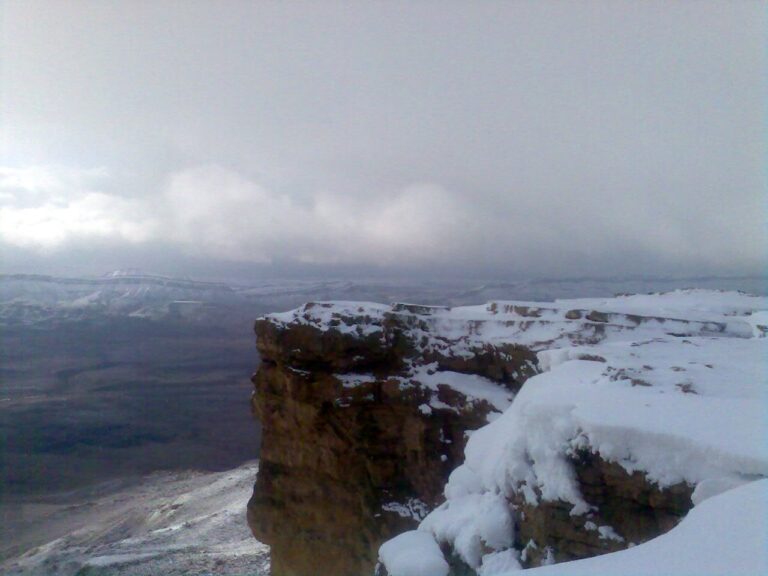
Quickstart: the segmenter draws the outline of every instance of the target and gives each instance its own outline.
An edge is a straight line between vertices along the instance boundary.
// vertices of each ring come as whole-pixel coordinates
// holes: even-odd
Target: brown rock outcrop
[[[683,482],[663,489],[647,480],[644,474],[637,472],[630,474],[618,464],[606,461],[591,452],[580,450],[571,459],[579,490],[592,510],[585,515],[571,515],[572,505],[559,501],[541,502],[534,506],[526,503],[522,497],[515,497],[513,504],[518,526],[514,547],[524,551],[523,566],[538,566],[545,562],[561,562],[594,556],[623,549],[630,545],[640,544],[672,529],[692,507],[691,496],[693,487]]]
[[[401,305],[383,310],[351,307],[343,310],[324,304],[309,304],[292,318],[268,317],[256,321],[257,348],[263,361],[253,379],[255,387],[251,405],[263,428],[260,471],[248,509],[248,522],[255,536],[272,547],[272,573],[276,576],[307,576],[320,573],[338,576],[372,574],[379,545],[385,540],[417,525],[418,520],[442,500],[442,490],[449,474],[462,460],[467,431],[484,426],[488,413],[500,409],[489,400],[470,396],[440,381],[444,371],[478,374],[498,383],[501,390],[515,391],[535,369],[535,355],[524,347],[487,345],[455,356],[448,341],[429,341],[431,308]]]

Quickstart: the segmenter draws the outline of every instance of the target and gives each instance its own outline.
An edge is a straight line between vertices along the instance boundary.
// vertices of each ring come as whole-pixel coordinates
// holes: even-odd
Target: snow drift
[[[432,537],[404,535],[382,547],[380,560],[391,576],[410,575],[409,557],[431,568],[418,573],[424,576],[445,576],[457,561],[484,576],[503,573],[529,564],[534,552],[540,565],[559,559],[557,545],[543,547],[537,540],[520,541],[520,535],[541,506],[564,508],[577,530],[608,543],[604,552],[637,544],[617,526],[606,524],[600,509],[585,496],[576,461],[585,454],[624,471],[628,478],[640,477],[661,492],[687,486],[694,510],[685,522],[664,537],[628,551],[541,573],[700,573],[696,567],[706,567],[706,573],[768,571],[765,552],[765,519],[752,511],[765,509],[766,482],[754,480],[768,475],[768,385],[768,341],[765,337],[766,299],[737,293],[692,290],[661,294],[537,303],[500,303],[443,312],[440,322],[448,332],[456,327],[456,319],[494,319],[482,325],[470,338],[498,343],[507,340],[536,348],[540,373],[526,381],[510,406],[500,417],[473,433],[465,449],[466,462],[452,473],[444,491],[447,500],[422,521],[417,531]],[[726,512],[740,552],[724,554],[719,562],[686,564],[685,560],[717,540],[710,536],[699,542],[705,526],[732,504],[744,513]],[[649,564],[655,552],[687,546],[686,555],[672,555],[668,565]],[[718,544],[699,557],[705,562],[728,545],[730,535],[722,534]],[[525,329],[517,321],[521,315],[532,319]],[[717,498],[720,493],[744,484],[749,485]]]

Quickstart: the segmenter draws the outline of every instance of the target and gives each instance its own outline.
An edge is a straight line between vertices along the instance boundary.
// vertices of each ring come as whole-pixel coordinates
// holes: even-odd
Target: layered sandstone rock
[[[251,404],[263,430],[260,470],[247,516],[255,536],[272,547],[272,571],[275,576],[306,576],[319,573],[356,576],[373,572],[379,544],[396,534],[411,528],[442,500],[442,491],[449,474],[461,461],[467,433],[487,423],[489,415],[505,409],[524,380],[535,371],[535,355],[523,347],[483,345],[472,349],[472,353],[454,354],[448,340],[429,341],[429,321],[434,309],[401,305],[393,307],[309,304],[292,315],[267,317],[256,322],[257,344],[262,363],[253,379],[255,390]],[[474,378],[477,389],[457,389],[453,384],[457,376]]]

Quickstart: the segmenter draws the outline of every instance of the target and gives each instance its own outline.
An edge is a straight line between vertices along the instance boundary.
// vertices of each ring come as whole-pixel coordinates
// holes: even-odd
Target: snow
[[[745,484],[747,480],[738,478],[726,477],[721,478],[715,478],[704,480],[697,485],[691,497],[692,503],[696,506],[710,498],[737,487]]]
[[[384,305],[368,302],[327,301],[329,302],[311,302],[300,308],[286,312],[269,314],[267,318],[271,321],[280,324],[296,324],[312,326],[326,330],[335,330],[343,334],[365,337],[382,333],[381,322],[383,315],[390,307]],[[367,318],[367,322],[360,322],[355,319],[362,316]]]
[[[379,560],[386,566],[390,576],[447,576],[449,568],[438,545],[430,535],[424,532],[408,531],[386,542],[379,550]]]
[[[610,526],[605,525],[597,527],[601,539],[616,540],[614,541],[623,542],[624,538],[617,534],[614,529]]]
[[[765,391],[755,384],[765,380],[756,374],[755,380],[739,380],[765,366],[768,350],[766,339],[744,342],[750,353],[751,363],[730,375],[723,369],[719,388],[714,378],[705,380],[698,394],[683,393],[669,382],[663,369],[651,370],[650,386],[635,386],[624,380],[610,380],[608,363],[570,359],[529,380],[523,387],[510,409],[492,423],[473,434],[466,448],[465,472],[452,474],[445,491],[449,500],[462,492],[477,492],[478,478],[484,492],[508,494],[513,490],[521,490],[532,504],[537,502],[536,490],[543,500],[562,500],[573,504],[573,514],[585,513],[588,509],[578,490],[567,456],[575,448],[584,447],[624,466],[627,471],[641,470],[653,481],[665,486],[684,481],[694,484],[713,478],[733,482],[740,478],[768,475],[768,458]],[[731,348],[716,340],[706,340],[698,343],[697,354],[704,348],[709,349],[715,364],[727,357]],[[640,361],[653,361],[638,351]],[[735,397],[727,397],[729,390]]]
[[[526,572],[532,576],[576,576],[598,574],[609,574],[613,576],[710,576],[735,575],[752,576],[768,573],[768,480],[754,481],[712,497],[694,507],[680,524],[667,533],[648,542],[622,551],[587,559],[534,569]]]
[[[335,378],[339,380],[344,388],[353,388],[363,384],[371,383],[376,381],[376,379],[373,375],[356,373],[352,373],[348,374],[334,374]],[[290,368],[291,370],[309,375],[311,372],[298,370],[294,368]]]
[[[754,337],[765,337],[768,333],[768,311],[758,311],[746,317],[745,320],[752,328]]]
[[[445,488],[446,502],[424,519],[418,530],[432,534],[436,543],[447,545],[478,573],[491,565],[489,554],[508,552],[517,559],[510,540],[512,532],[508,498],[520,493],[529,504],[557,500],[572,504],[571,515],[586,515],[591,509],[580,493],[569,457],[579,448],[590,451],[630,472],[639,471],[661,488],[682,482],[695,486],[692,502],[699,508],[726,495],[743,484],[768,475],[768,344],[763,327],[768,321],[768,299],[735,292],[680,290],[666,294],[637,295],[605,299],[560,300],[553,303],[510,302],[434,311],[428,318],[430,346],[468,350],[484,343],[522,343],[536,349],[540,373],[528,379],[505,412],[471,435],[465,450],[465,463],[452,473]],[[449,385],[468,392],[484,389],[469,377],[456,374]],[[591,523],[602,539],[624,540],[612,527]]]
[[[494,382],[481,376],[448,371],[437,371],[437,363],[415,367],[410,377],[433,391],[437,391],[440,385],[446,385],[460,392],[470,401],[484,400],[497,410],[501,412],[510,406],[514,397],[513,393]],[[434,397],[431,403],[433,408],[443,408]]]
[[[491,553],[483,556],[481,565],[477,571],[479,576],[497,576],[504,573],[521,570],[522,566],[520,565],[518,553],[515,550],[510,549]]]
[[[689,289],[653,294],[635,294],[610,298],[595,298],[564,300],[555,300],[556,304],[564,304],[568,307],[635,315],[705,321],[721,321],[724,316],[745,315],[755,310],[768,308],[768,298],[734,291],[718,291],[698,289]]]
[[[429,510],[429,506],[417,498],[409,498],[406,502],[402,503],[396,501],[385,503],[381,507],[383,511],[393,512],[404,518],[410,518],[417,521],[422,520],[427,514]]]
[[[437,542],[452,542],[455,552],[470,566],[476,569],[480,566],[485,546],[497,549],[509,548],[512,544],[513,520],[505,499],[500,495],[486,492],[481,494],[468,493],[459,498],[449,500],[430,513],[419,526],[419,530],[430,532]]]

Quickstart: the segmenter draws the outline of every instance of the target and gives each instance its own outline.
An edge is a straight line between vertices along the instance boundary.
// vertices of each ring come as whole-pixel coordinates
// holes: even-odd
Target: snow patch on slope
[[[482,311],[476,306],[435,314],[454,317],[442,324],[452,337],[458,338],[457,318],[497,320],[475,329],[470,337],[481,343],[488,338],[495,344],[524,342],[538,347],[539,369],[545,372],[529,378],[504,414],[472,434],[465,450],[466,462],[454,471],[445,488],[447,501],[425,518],[418,530],[432,535],[437,544],[446,544],[479,574],[485,569],[484,551],[511,551],[509,523],[491,521],[510,514],[508,498],[520,493],[529,504],[558,500],[572,504],[572,515],[588,514],[590,506],[581,496],[569,457],[581,448],[598,454],[605,460],[618,463],[630,473],[639,471],[662,488],[682,481],[697,486],[693,500],[700,505],[733,487],[768,474],[768,343],[761,328],[768,300],[739,293],[687,290],[669,294],[561,301],[552,304],[507,302],[491,303]],[[607,529],[600,532],[607,538],[614,536]]]
[[[147,576],[159,574],[169,575],[247,574],[256,576],[269,574],[269,548],[254,539],[246,523],[246,506],[258,468],[258,464],[252,463],[230,471],[218,473],[165,473],[148,476],[140,485],[118,492],[86,499],[63,507],[60,518],[71,528],[67,534],[3,562],[0,566],[2,574],[33,576],[69,576],[94,569],[94,573],[116,575]]]

